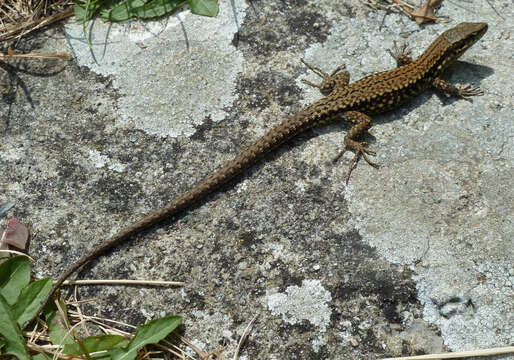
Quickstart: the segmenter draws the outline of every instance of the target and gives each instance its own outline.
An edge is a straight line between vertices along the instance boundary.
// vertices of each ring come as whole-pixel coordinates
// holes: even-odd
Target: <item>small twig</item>
[[[30,349],[37,351],[40,353],[47,353],[51,354],[56,358],[70,360],[83,360],[82,358],[71,355],[67,355],[63,354],[58,351],[55,351],[51,350],[46,346],[42,346],[35,344],[31,343],[27,343],[27,347]]]
[[[178,357],[184,357],[183,352],[181,353],[179,353],[176,351],[167,346],[165,346],[159,343],[155,343],[157,344],[153,344],[153,345],[162,349]],[[181,350],[180,348],[179,350]]]
[[[60,302],[57,299],[54,301],[62,321],[63,326],[67,331],[63,337],[60,344],[58,345],[61,347],[59,351],[58,352],[53,354],[53,360],[55,360],[61,356],[62,355],[63,347],[65,339],[71,335],[73,337],[71,338],[76,337],[75,331],[74,331],[76,327],[80,326],[83,322],[83,320],[80,321],[76,324],[70,327],[69,319],[67,317],[64,311],[61,306]]]
[[[238,360],[239,358],[239,352],[243,344],[249,336],[251,327],[252,327],[258,316],[259,315],[255,315],[244,330],[234,354],[233,360]]]
[[[175,334],[178,338],[188,346],[194,351],[202,358],[204,358],[208,356],[208,354],[201,349],[196,346],[188,340],[180,335],[179,334]]]
[[[10,253],[19,255],[24,256],[31,260],[32,261],[34,261],[35,260],[28,255],[22,252],[17,251],[13,250],[9,250],[5,249],[4,250],[0,250],[0,253],[4,252],[6,253]]]
[[[105,318],[85,315],[83,316],[86,321],[91,321],[102,325],[106,327],[111,327],[109,328],[115,329],[115,328],[108,325],[103,322],[109,322],[134,329],[136,329],[136,327],[132,325],[122,322]],[[77,312],[72,310],[68,310],[69,315],[74,317],[78,317],[78,313]]]
[[[66,301],[66,305],[71,306],[78,307],[78,304],[80,304],[94,302],[99,302],[102,300],[99,298],[87,298],[89,299],[77,300],[76,299],[72,301],[70,300]]]
[[[406,3],[400,0],[391,0],[406,13],[410,15],[411,15],[411,11],[415,8],[414,6],[408,3]]]
[[[81,321],[81,323],[84,319],[84,316],[80,307],[78,306],[76,306],[76,310],[78,315],[79,321]],[[84,320],[83,324],[82,329],[88,338],[90,335],[90,334],[85,322]],[[75,287],[73,292],[74,302],[76,302],[78,301],[78,297],[77,295],[78,291],[78,287]]]
[[[189,359],[197,359],[188,353],[183,349],[179,347],[175,344],[170,342],[170,341],[165,338],[165,339],[162,340],[162,343],[156,344],[154,345],[159,345],[164,346],[164,343],[166,346],[164,347],[170,348],[173,352],[173,349],[176,349],[176,351],[180,351],[181,353],[182,358],[180,359],[186,360],[186,356]],[[171,334],[176,335],[175,331]]]
[[[37,53],[17,54],[9,53],[7,54],[0,54],[0,59],[2,60],[6,60],[20,58],[36,58],[57,59],[69,59],[70,55],[63,53],[49,54],[51,53]]]
[[[35,324],[30,336],[30,337],[27,342],[30,342],[35,343],[36,339],[37,339],[36,336],[37,336],[41,333],[37,331],[38,326],[38,322],[35,322]]]
[[[64,343],[65,339],[71,335],[73,335],[72,338],[77,336],[76,335],[74,329],[79,326],[84,322],[82,321],[81,321],[71,327],[65,334],[62,339],[60,345],[59,343],[60,349],[57,353],[54,353],[53,358],[53,360],[55,360],[58,358],[63,356],[62,352],[64,348]],[[60,314],[62,318],[63,323],[67,324],[67,319],[64,314],[63,310],[61,309],[60,305],[57,301],[56,303],[57,307]]]
[[[34,332],[34,330],[30,330],[32,331],[24,331],[22,332],[24,336],[28,338],[27,343],[38,343],[38,341],[44,342],[42,341],[50,342],[50,340],[49,336],[47,336],[43,335],[43,331],[38,331]]]
[[[76,311],[69,309],[68,312],[69,316],[75,320],[77,318],[81,319],[86,322],[90,322],[96,324],[104,333],[109,334],[115,334],[130,338],[134,337],[134,333],[127,332],[107,324],[106,322],[110,322],[118,325],[127,327],[132,329],[136,329],[136,327],[132,325],[123,322],[95,316],[82,315],[82,319],[79,315],[78,311]],[[77,308],[79,307],[75,304],[73,305]]]
[[[406,3],[396,0],[391,0],[391,3],[378,3],[377,1],[373,0],[360,0],[365,3],[364,4],[373,9],[379,9],[388,11],[392,11],[400,13],[414,9],[414,6],[408,3]]]
[[[432,354],[416,356],[401,357],[389,358],[381,359],[384,360],[424,360],[447,359],[451,359],[471,357],[477,357],[490,356],[514,353],[514,346],[510,346],[508,347],[490,348],[486,349],[458,352],[448,353]]]
[[[115,280],[102,279],[98,280],[71,280],[65,281],[62,285],[72,286],[75,285],[97,285],[101,284],[112,285],[141,285],[164,286],[184,286],[185,282],[161,281],[139,280]]]

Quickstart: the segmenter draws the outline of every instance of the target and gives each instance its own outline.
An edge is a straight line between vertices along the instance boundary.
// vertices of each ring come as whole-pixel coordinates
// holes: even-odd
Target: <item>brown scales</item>
[[[344,66],[339,67],[329,75],[318,68],[304,62],[310,69],[322,77],[321,84],[306,83],[318,87],[325,97],[288,118],[259,139],[219,170],[205,179],[164,207],[123,229],[117,234],[97,246],[68,268],[59,278],[42,305],[40,310],[60,285],[72,274],[84,265],[126,239],[159,222],[182,212],[250,166],[265,153],[307,129],[340,120],[342,117],[354,125],[344,138],[344,147],[335,159],[340,157],[347,149],[355,152],[347,174],[347,182],[357,160],[361,155],[370,165],[377,166],[367,158],[366,154],[376,154],[367,148],[367,143],[358,140],[368,131],[372,122],[371,115],[391,110],[430,87],[435,87],[448,95],[455,96],[468,100],[472,96],[481,94],[480,90],[476,88],[454,86],[439,78],[443,70],[479,39],[487,30],[487,23],[461,23],[438,37],[421,56],[412,61],[405,46],[400,49],[395,46],[391,54],[397,61],[398,67],[392,70],[371,75],[349,85],[349,74],[342,70]]]

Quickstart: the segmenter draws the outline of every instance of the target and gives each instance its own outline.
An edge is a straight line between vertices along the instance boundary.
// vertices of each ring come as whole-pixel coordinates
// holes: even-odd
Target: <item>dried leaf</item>
[[[434,22],[439,20],[435,14],[435,9],[440,6],[443,0],[427,0],[423,5],[419,6],[413,6],[404,2],[400,0],[392,0],[396,5],[400,7],[403,11],[409,15],[419,24],[433,21]]]
[[[415,20],[418,24],[422,24],[426,22],[435,21],[439,20],[438,19],[434,12],[436,8],[440,6],[443,0],[427,0],[425,4],[415,8],[411,15]]]
[[[14,246],[19,249],[25,250],[29,237],[29,231],[26,225],[25,225],[15,218],[7,219],[7,227],[4,231],[2,237],[0,241],[0,247],[4,247],[6,245],[10,245]]]

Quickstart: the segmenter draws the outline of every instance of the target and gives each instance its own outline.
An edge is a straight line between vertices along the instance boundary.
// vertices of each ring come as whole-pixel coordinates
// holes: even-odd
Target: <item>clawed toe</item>
[[[348,139],[345,141],[345,145],[341,151],[334,157],[333,162],[335,162],[348,150],[354,150],[355,154],[350,163],[346,177],[346,182],[348,184],[351,173],[355,167],[356,163],[357,163],[360,156],[370,165],[376,168],[380,167],[378,164],[370,160],[367,155],[376,155],[376,151],[367,148],[368,142],[358,142]]]
[[[348,148],[347,146],[344,146],[342,150],[332,159],[333,164],[334,163],[338,161],[340,157],[342,157]]]
[[[457,86],[458,92],[459,92],[459,96],[465,100],[470,101],[468,102],[472,102],[474,101],[470,98],[473,96],[480,96],[484,95],[484,94],[483,90],[479,87],[473,87],[469,84],[468,84],[464,86]]]
[[[349,82],[349,73],[341,71],[346,68],[344,64],[339,66],[333,71],[329,74],[320,68],[308,63],[302,57],[301,61],[304,65],[320,77],[321,77],[322,81],[317,84],[302,78],[302,82],[311,86],[319,89],[321,93],[327,96],[333,91],[335,87],[345,87]]]
[[[393,48],[386,51],[393,57],[397,63],[397,66],[401,66],[409,63],[412,62],[411,53],[411,52],[406,43],[402,43],[399,47],[396,41],[393,41]]]
[[[366,154],[376,155],[376,152],[373,151],[369,152],[364,149],[356,154],[361,155],[367,163],[372,166],[376,168],[380,167],[379,166],[378,164],[370,160],[369,159]]]
[[[374,150],[363,147],[363,148],[359,150],[364,154],[375,155],[376,155],[376,151],[374,151]],[[367,143],[366,144],[367,146]]]

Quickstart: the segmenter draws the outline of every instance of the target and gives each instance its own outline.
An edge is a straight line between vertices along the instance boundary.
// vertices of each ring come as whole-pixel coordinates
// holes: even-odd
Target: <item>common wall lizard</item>
[[[185,210],[251,165],[262,155],[307,129],[336,121],[345,119],[353,125],[344,138],[344,146],[338,157],[348,150],[355,152],[347,174],[347,182],[357,160],[361,155],[370,165],[378,166],[368,159],[367,155],[376,153],[367,148],[367,143],[359,140],[370,128],[372,121],[371,115],[385,112],[391,110],[430,87],[435,87],[447,95],[459,97],[471,101],[469,97],[482,94],[478,88],[454,86],[441,79],[440,76],[444,69],[458,58],[470,47],[484,35],[488,27],[487,23],[460,23],[455,27],[444,32],[417,59],[412,60],[405,46],[400,49],[395,45],[395,52],[390,52],[397,62],[398,68],[368,76],[349,85],[349,72],[343,71],[344,65],[337,68],[330,75],[302,60],[306,66],[322,77],[321,84],[306,83],[318,87],[325,97],[290,116],[228,162],[220,169],[200,182],[167,205],[123,229],[115,235],[98,245],[72,265],[59,277],[41,308],[42,308],[60,285],[72,274],[84,265],[119,243],[149,227],[165,219],[176,215]]]

